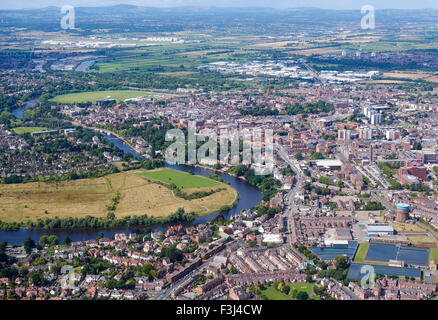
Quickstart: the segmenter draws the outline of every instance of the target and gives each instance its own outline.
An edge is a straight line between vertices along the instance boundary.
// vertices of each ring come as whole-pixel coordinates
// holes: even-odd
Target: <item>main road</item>
[[[301,169],[297,160],[291,159],[282,146],[278,144],[276,144],[277,153],[291,168],[296,174],[295,177],[295,182],[293,187],[286,196],[287,200],[286,201],[288,205],[284,213],[284,216],[287,217],[288,233],[288,241],[290,245],[294,252],[303,258],[308,264],[312,262],[293,247],[295,241],[292,239],[292,235],[295,230],[291,230],[295,223],[294,220],[294,214],[298,214],[297,205],[296,201],[298,193],[303,187],[304,181],[304,174]]]

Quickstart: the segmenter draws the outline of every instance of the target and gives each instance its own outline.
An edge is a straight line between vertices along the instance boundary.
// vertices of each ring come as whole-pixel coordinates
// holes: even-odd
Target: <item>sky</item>
[[[358,9],[365,5],[372,5],[377,9],[393,8],[400,9],[410,9],[433,8],[438,9],[438,0],[340,0],[0,0],[0,9],[13,9],[36,8],[51,6],[63,7],[63,5],[82,6],[107,6],[119,4],[128,4],[152,7],[194,6],[238,7],[258,7],[290,8],[299,7],[315,7],[327,9]]]

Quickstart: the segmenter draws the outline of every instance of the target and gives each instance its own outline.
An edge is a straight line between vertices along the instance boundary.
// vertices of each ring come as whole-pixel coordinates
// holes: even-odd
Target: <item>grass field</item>
[[[438,262],[438,250],[436,249],[430,249],[429,260],[429,262],[433,260],[436,262]]]
[[[49,100],[58,103],[72,104],[75,103],[84,103],[89,102],[96,103],[96,100],[101,99],[110,98],[115,99],[119,102],[123,102],[125,99],[141,97],[146,97],[151,95],[154,93],[144,91],[128,90],[115,90],[111,91],[97,91],[77,93],[67,94],[63,95],[59,95]]]
[[[291,291],[294,289],[296,289],[299,293],[299,291],[303,291],[307,293],[309,297],[312,297],[313,292],[313,288],[314,284],[310,283],[296,283],[294,284],[289,284]]]
[[[423,233],[427,232],[426,230],[422,228],[415,224],[410,224],[394,222],[393,226],[396,231],[399,232],[414,232]]]
[[[22,134],[35,132],[47,130],[47,128],[43,127],[15,127],[17,128],[13,128],[12,131],[17,134],[22,135]]]
[[[362,262],[364,261],[370,245],[369,243],[361,243],[358,248],[357,250],[353,261],[356,262]]]
[[[261,296],[266,299],[269,300],[290,300],[293,299],[289,296],[283,293],[278,291],[274,288],[273,287],[269,287],[264,290],[262,290],[262,292]]]
[[[269,300],[296,300],[290,295],[292,294],[292,290],[295,289],[299,292],[300,291],[306,292],[310,298],[314,300],[318,300],[320,298],[316,296],[312,296],[313,294],[313,288],[314,284],[308,283],[296,283],[294,284],[288,284],[291,289],[289,294],[287,295],[277,290],[272,286],[269,287],[263,290],[262,291],[261,296],[266,299]]]
[[[205,191],[213,189],[205,186],[207,182],[226,189],[206,197],[189,201],[177,197],[166,187],[153,182],[139,175],[145,173],[144,169],[131,172],[118,173],[99,178],[84,179],[54,183],[32,183],[22,184],[0,185],[0,220],[5,222],[35,220],[39,218],[68,217],[83,217],[88,216],[104,217],[108,214],[107,207],[118,191],[121,195],[121,199],[114,214],[119,218],[130,215],[166,216],[174,212],[179,208],[183,208],[187,212],[193,211],[201,215],[216,212],[224,205],[231,205],[237,197],[237,192],[228,185],[204,178],[190,177],[190,188],[184,192]],[[202,184],[197,186],[196,182]]]
[[[188,173],[177,171],[167,168],[161,168],[161,169],[140,173],[138,174],[144,177],[155,180],[170,184],[174,184],[178,187],[184,189],[203,187],[211,187],[218,186],[220,183],[202,176],[192,175]]]

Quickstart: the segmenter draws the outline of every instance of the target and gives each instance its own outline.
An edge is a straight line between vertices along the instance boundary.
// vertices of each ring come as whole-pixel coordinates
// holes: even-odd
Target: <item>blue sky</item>
[[[374,5],[377,9],[388,8],[406,9],[429,8],[434,8],[438,9],[438,0],[341,0],[36,0],[0,0],[0,9],[11,9],[34,8],[50,6],[56,6],[60,7],[67,4],[75,6],[102,6],[120,4],[120,3],[156,7],[189,6],[205,6],[234,7],[259,6],[281,8],[306,7],[316,7],[330,9],[357,9],[364,5]]]

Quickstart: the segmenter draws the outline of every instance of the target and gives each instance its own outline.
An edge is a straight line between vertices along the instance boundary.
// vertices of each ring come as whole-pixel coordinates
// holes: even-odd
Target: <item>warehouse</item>
[[[373,237],[390,236],[394,235],[394,230],[392,226],[385,224],[368,224],[366,227],[368,234],[369,237]]]

